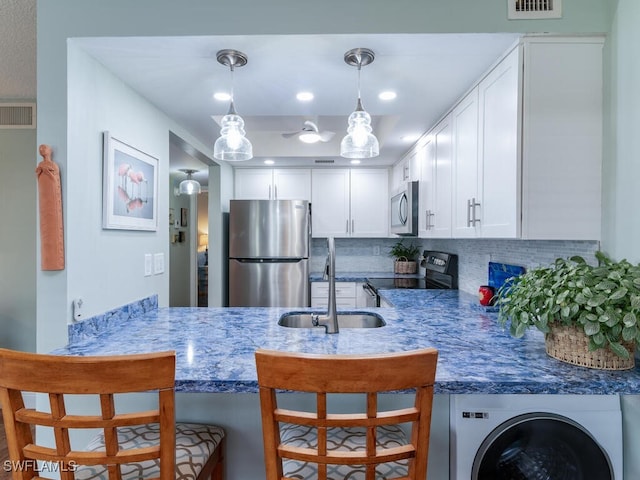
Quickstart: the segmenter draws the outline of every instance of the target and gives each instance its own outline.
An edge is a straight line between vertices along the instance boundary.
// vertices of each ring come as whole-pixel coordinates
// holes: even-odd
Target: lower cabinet
[[[363,293],[362,283],[352,282],[336,282],[336,305],[338,309],[362,308],[366,307],[366,303],[367,297]],[[311,307],[325,308],[328,306],[329,286],[329,281],[311,282]]]

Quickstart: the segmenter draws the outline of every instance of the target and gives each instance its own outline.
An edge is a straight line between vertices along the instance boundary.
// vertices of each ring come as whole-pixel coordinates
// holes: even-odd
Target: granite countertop
[[[257,386],[253,352],[258,348],[300,352],[338,354],[391,352],[433,347],[439,350],[435,393],[461,394],[465,393],[640,394],[640,366],[630,371],[602,371],[569,365],[548,357],[545,352],[542,333],[535,331],[528,332],[523,339],[515,339],[497,324],[497,312],[479,306],[474,295],[455,290],[383,290],[379,293],[393,304],[395,308],[361,309],[357,311],[373,311],[382,315],[388,325],[381,328],[363,329],[342,329],[338,335],[326,335],[323,329],[296,329],[280,327],[277,322],[281,314],[292,309],[276,308],[165,308],[153,309],[118,324],[112,324],[103,332],[78,338],[54,353],[69,355],[106,355],[168,350],[177,351],[176,390],[186,392],[257,392]]]

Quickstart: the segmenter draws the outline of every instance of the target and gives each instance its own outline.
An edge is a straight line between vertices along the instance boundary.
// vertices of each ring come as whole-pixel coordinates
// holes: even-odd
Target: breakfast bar
[[[478,305],[476,296],[457,290],[389,290],[382,293],[394,308],[358,309],[379,314],[387,324],[383,327],[360,329],[343,328],[338,335],[326,335],[323,328],[288,328],[277,325],[280,316],[292,309],[274,308],[158,308],[111,325],[102,332],[82,335],[54,353],[69,355],[108,355],[167,350],[175,350],[177,354],[176,389],[180,392],[221,392],[230,393],[257,392],[257,385],[253,354],[257,348],[298,352],[336,354],[382,353],[433,347],[439,349],[436,394],[482,393],[583,394],[640,394],[640,371],[638,366],[632,371],[608,371],[587,369],[566,364],[546,356],[542,334],[536,331],[527,332],[523,339],[513,339],[507,330],[498,324],[496,310]]]
[[[292,312],[321,311],[317,309],[250,308],[157,308],[157,298],[151,297],[98,318],[71,325],[69,344],[53,353],[65,355],[110,355],[169,350],[176,350],[177,419],[210,423],[225,427],[228,443],[227,480],[250,480],[263,478],[261,422],[254,354],[257,348],[325,354],[352,354],[392,352],[434,347],[439,351],[432,422],[429,464],[429,478],[462,478],[449,461],[454,458],[453,414],[459,399],[509,398],[510,408],[522,400],[532,405],[569,404],[572,411],[597,399],[611,399],[618,413],[598,412],[604,425],[620,424],[619,398],[634,398],[640,391],[640,372],[638,368],[625,371],[594,370],[565,364],[546,355],[543,336],[539,331],[530,331],[521,339],[515,339],[498,323],[496,308],[479,306],[477,297],[459,290],[393,289],[378,292],[392,308],[366,308],[357,310],[381,316],[386,325],[376,328],[342,328],[338,334],[326,334],[323,327],[291,328],[278,325],[281,315]],[[613,462],[618,472],[622,470],[622,435],[619,429],[610,444],[618,446]],[[394,406],[405,400],[401,394],[387,394],[383,400]],[[467,447],[459,446],[465,452],[457,458],[474,457]],[[625,453],[636,445],[626,438]],[[290,401],[304,401],[296,394],[290,394]]]

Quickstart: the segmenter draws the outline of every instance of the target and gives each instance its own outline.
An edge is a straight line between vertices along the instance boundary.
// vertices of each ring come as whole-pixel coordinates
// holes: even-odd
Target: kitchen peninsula
[[[387,324],[381,328],[352,329],[342,328],[338,334],[325,334],[323,328],[286,328],[278,325],[279,317],[291,308],[155,308],[157,300],[149,299],[124,308],[125,316],[112,312],[96,322],[91,320],[70,326],[70,343],[53,353],[67,355],[107,355],[168,350],[177,351],[176,380],[177,418],[182,421],[208,422],[223,426],[227,430],[228,449],[227,464],[228,480],[250,480],[264,478],[260,413],[253,351],[260,348],[289,351],[336,354],[389,352],[434,347],[439,350],[429,462],[429,477],[443,479],[449,478],[449,401],[456,394],[640,394],[640,369],[617,372],[593,370],[565,364],[546,356],[542,334],[535,331],[528,332],[523,339],[514,339],[497,322],[497,312],[479,306],[475,296],[458,290],[420,290],[396,289],[379,292],[394,308],[372,308],[359,310],[379,313]],[[380,402],[404,402],[403,395],[389,395]],[[293,401],[301,401],[297,394],[289,394]]]
[[[611,371],[595,370],[568,365],[546,356],[542,334],[536,331],[529,331],[523,339],[514,339],[497,322],[497,312],[478,306],[476,296],[457,290],[397,290],[381,291],[394,308],[358,309],[376,312],[386,321],[385,327],[364,329],[342,329],[338,335],[327,335],[322,328],[287,328],[277,325],[280,315],[292,309],[274,308],[158,308],[111,326],[98,334],[83,334],[55,353],[70,355],[105,355],[167,350],[175,350],[177,354],[176,389],[180,392],[257,392],[253,352],[258,348],[303,352],[338,354],[395,352],[434,346],[439,350],[436,393],[469,393],[640,394],[640,366],[630,371]]]

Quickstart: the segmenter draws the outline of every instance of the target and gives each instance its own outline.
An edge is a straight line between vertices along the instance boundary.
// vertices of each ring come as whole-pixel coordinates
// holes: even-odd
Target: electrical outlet
[[[74,321],[80,321],[83,317],[84,316],[83,309],[84,301],[80,298],[76,299],[74,299],[72,304],[73,310],[73,317]]]
[[[164,263],[164,253],[158,253],[154,254],[154,274],[156,275],[164,273],[165,268]]]
[[[378,256],[380,255],[380,247],[379,245],[375,245],[374,247],[373,245],[373,255]]]
[[[153,265],[153,258],[152,254],[145,254],[144,257],[144,276],[150,276],[152,275]]]

